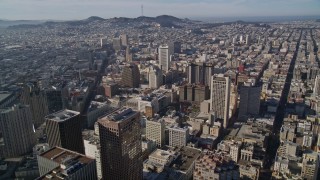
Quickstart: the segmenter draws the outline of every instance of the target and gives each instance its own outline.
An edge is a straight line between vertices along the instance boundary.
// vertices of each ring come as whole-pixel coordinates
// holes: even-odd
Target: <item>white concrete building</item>
[[[169,129],[169,146],[174,147],[181,147],[186,146],[189,136],[189,131],[188,127],[181,128],[176,125],[174,125],[167,129]]]
[[[211,82],[211,92],[210,107],[211,111],[213,111],[218,119],[222,119],[223,121],[223,126],[225,129],[228,125],[229,119],[229,113],[230,95],[231,81],[229,77],[224,77],[223,74],[220,74],[216,76],[212,76]]]
[[[168,72],[170,68],[170,55],[171,55],[169,51],[169,47],[166,45],[164,45],[159,47],[159,63],[160,69],[166,72]]]
[[[160,69],[156,66],[150,66],[149,75],[148,74],[149,80],[149,88],[158,89],[163,83],[163,75],[161,69]]]
[[[160,120],[147,120],[146,123],[146,139],[148,140],[155,141],[158,147],[161,147],[165,145],[165,121],[162,119],[158,119]]]

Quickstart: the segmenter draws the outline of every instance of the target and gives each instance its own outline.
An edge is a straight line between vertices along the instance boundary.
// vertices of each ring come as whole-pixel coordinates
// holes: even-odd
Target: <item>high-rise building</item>
[[[113,41],[113,46],[114,50],[118,51],[121,50],[121,39],[119,38],[114,38]]]
[[[49,146],[52,147],[58,146],[64,148],[83,154],[84,152],[84,148],[82,136],[82,126],[83,122],[81,121],[80,114],[79,112],[69,110],[65,109],[66,110],[59,111],[50,115],[46,116],[46,134],[47,132]]]
[[[317,174],[320,162],[318,153],[314,151],[308,151],[308,150],[304,152],[302,156],[302,164],[301,177],[303,177],[303,179],[310,180],[320,179],[319,178],[319,174]]]
[[[188,82],[191,84],[196,84],[209,85],[210,87],[211,81],[211,77],[213,74],[213,68],[212,64],[208,63],[202,63],[196,62],[198,63],[193,63],[189,64],[188,71]]]
[[[254,115],[253,116],[259,115],[260,106],[260,102],[261,86],[253,86],[255,87],[249,86],[242,86],[240,90],[240,94],[239,113],[238,118],[241,120],[245,120],[249,117],[248,116]]]
[[[126,47],[126,61],[128,62],[132,62],[132,55],[129,45]]]
[[[6,91],[0,91],[0,109],[5,108],[11,105],[17,100],[17,96],[13,93]]]
[[[169,46],[169,50],[172,54],[175,53],[181,53],[181,43],[177,41],[171,41],[168,46]]]
[[[107,37],[104,37],[100,39],[100,46],[102,47],[106,45],[107,45],[107,39],[108,41]]]
[[[188,84],[188,85],[183,86],[179,87],[179,93],[180,101],[184,101],[195,102],[199,103],[205,100],[211,99],[210,98],[210,91],[208,86],[200,85],[199,86],[193,85]]]
[[[158,119],[160,120],[147,120],[146,123],[146,139],[149,140],[156,142],[157,146],[160,147],[164,146],[165,144],[165,123],[163,119]]]
[[[122,46],[128,46],[128,35],[124,34],[123,33],[120,37]]]
[[[212,111],[215,112],[216,117],[223,120],[223,128],[227,128],[229,120],[229,112],[230,96],[230,92],[231,84],[230,79],[229,77],[225,77],[222,75],[218,75],[216,76],[212,76],[211,89],[211,104],[210,106]]]
[[[112,176],[112,179],[125,179],[129,180],[142,179],[142,147],[140,138],[141,134],[140,119],[140,113],[129,108],[124,107],[102,117],[98,120],[99,128],[99,132],[101,151],[101,155],[102,175],[103,179],[108,179]]]
[[[122,74],[121,84],[126,87],[134,88],[138,88],[140,85],[140,72],[138,66],[135,64],[132,63],[125,66],[124,66]]]
[[[313,94],[315,97],[320,95],[320,75],[317,75],[315,79],[314,87],[313,90]]]
[[[250,35],[246,35],[246,44],[249,45],[251,44],[251,36]]]
[[[20,97],[21,103],[25,104],[26,105],[30,105],[31,112],[34,125],[36,128],[38,127],[45,122],[45,116],[49,114],[48,108],[47,99],[45,92],[45,91],[40,90],[40,89],[36,83],[29,83],[22,85],[22,92]]]
[[[160,69],[166,72],[169,71],[170,67],[170,55],[171,55],[169,51],[169,47],[166,45],[162,46],[160,46],[159,49],[159,63]]]
[[[33,129],[33,125],[31,111],[29,106],[27,105],[16,104],[16,105],[7,106],[6,108],[0,109],[0,130],[1,134],[0,153],[0,157],[4,157],[6,158],[19,156],[32,151],[32,149],[35,144],[35,135]]]
[[[48,110],[50,114],[61,110],[64,108],[62,95],[62,91],[60,90],[48,89],[47,91],[46,89],[46,93],[48,108]]]
[[[91,158],[73,151],[59,147],[53,147],[53,148],[37,156],[39,170],[40,176],[37,180],[57,179],[74,180],[72,179],[83,180],[97,180],[96,163],[94,158]]]
[[[150,66],[149,73],[149,88],[153,88],[156,89],[160,87],[163,83],[163,75],[161,70],[156,66]]]
[[[189,128],[187,127],[183,127],[183,128],[176,126],[178,125],[173,125],[172,127],[168,128],[169,132],[169,146],[174,147],[181,147],[186,146],[187,142],[189,138]]]

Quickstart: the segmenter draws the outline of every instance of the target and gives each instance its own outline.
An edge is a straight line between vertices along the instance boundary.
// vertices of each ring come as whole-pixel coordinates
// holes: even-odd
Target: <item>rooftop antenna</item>
[[[143,5],[141,5],[141,15],[143,18],[144,14],[143,9]]]

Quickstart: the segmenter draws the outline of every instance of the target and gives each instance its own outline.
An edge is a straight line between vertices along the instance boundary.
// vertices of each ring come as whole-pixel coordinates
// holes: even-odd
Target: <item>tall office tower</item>
[[[40,125],[44,123],[45,119],[44,117],[49,114],[48,108],[47,99],[45,92],[45,91],[40,90],[40,89],[36,83],[29,83],[22,85],[22,92],[20,97],[21,103],[28,105],[30,105],[31,112],[34,125],[37,129]]]
[[[160,67],[154,66],[150,66],[149,73],[149,88],[153,88],[156,89],[160,87],[163,83],[163,76],[162,71],[158,68]]]
[[[251,44],[251,36],[250,35],[246,35],[246,44],[249,45]]]
[[[174,147],[181,147],[186,146],[187,142],[189,138],[189,131],[188,127],[181,128],[176,125],[174,125],[169,128],[168,127],[169,133],[169,146]]]
[[[140,113],[129,108],[124,107],[117,110],[112,113],[100,118],[98,121],[99,127],[99,132],[101,151],[101,155],[102,175],[103,179],[108,179],[112,176],[112,179],[124,179],[131,180],[142,179],[142,168],[143,164],[142,159],[142,147],[140,138],[141,134],[140,119]]]
[[[128,45],[126,48],[126,61],[128,62],[132,62],[132,54],[130,50],[130,48]]]
[[[231,84],[230,79],[229,77],[225,77],[224,78],[222,74],[216,76],[212,76],[211,93],[211,102],[210,106],[212,111],[215,112],[216,117],[223,120],[223,128],[227,128],[229,121],[229,112],[230,96],[230,92]]]
[[[211,87],[211,78],[214,73],[214,67],[212,63],[205,63],[204,72],[204,77],[203,84],[208,86]]]
[[[48,109],[48,110],[50,114],[61,110],[64,108],[62,95],[62,91],[60,90],[49,89],[45,91],[47,99]]]
[[[261,86],[242,86],[240,90],[240,94],[239,113],[238,118],[241,120],[247,120],[248,117],[252,115],[254,116],[259,115],[260,105]]]
[[[147,120],[146,123],[146,139],[149,140],[156,142],[157,146],[160,147],[161,147],[165,145],[165,123],[163,119],[159,119],[155,120]]]
[[[120,37],[122,46],[128,46],[128,35],[124,34],[123,33]]]
[[[15,105],[7,106],[6,108],[0,109],[0,127],[1,137],[2,141],[0,147],[0,157],[6,157],[4,158],[15,157],[20,156],[32,151],[32,149],[35,144],[35,135],[33,129],[33,125],[31,112],[30,107],[26,105],[17,104]]]
[[[233,37],[232,39],[232,43],[235,44],[236,44],[237,38],[238,37]]]
[[[172,41],[168,44],[169,48],[169,51],[171,54],[176,53],[181,53],[181,43],[177,41]]]
[[[194,84],[196,82],[196,78],[197,70],[198,69],[196,65],[192,63],[190,65],[189,63],[188,70],[188,83],[190,84]]]
[[[126,87],[134,88],[138,88],[140,85],[140,72],[138,66],[135,64],[132,63],[125,66],[124,66],[122,74],[121,84]]]
[[[188,80],[190,84],[195,84],[210,85],[211,83],[211,77],[213,74],[213,65],[209,63],[201,63],[197,62],[199,63],[191,63],[189,64],[188,73]]]
[[[69,180],[97,180],[96,163],[94,158],[90,158],[82,154],[59,147],[55,147],[37,156],[38,165],[40,174],[40,177],[36,180],[60,179]]]
[[[46,116],[46,131],[48,138],[48,142],[50,147],[54,147],[57,146],[71,150],[79,153],[84,154],[84,148],[82,136],[82,131],[81,127],[83,123],[80,118],[80,113],[78,112],[65,109],[66,110],[59,111],[50,115]]]
[[[107,45],[107,37],[104,37],[100,39],[100,46],[102,47],[106,45]]]
[[[315,81],[313,91],[313,96],[315,96],[315,97],[320,95],[320,75],[317,75],[315,79]]]
[[[113,41],[113,46],[114,50],[118,51],[121,50],[121,39],[119,38],[114,38]]]
[[[314,67],[309,68],[307,74],[307,79],[313,81],[314,81],[317,75],[320,74],[320,69],[318,67],[312,66]]]
[[[166,45],[162,46],[160,46],[159,49],[159,63],[160,69],[166,72],[169,71],[170,67],[170,54],[171,56],[169,49],[170,48]]]
[[[241,35],[240,38],[239,42],[240,41],[241,44],[243,41],[243,35]]]
[[[14,94],[10,92],[6,91],[0,91],[0,109],[5,108],[11,105],[17,100],[17,96]]]

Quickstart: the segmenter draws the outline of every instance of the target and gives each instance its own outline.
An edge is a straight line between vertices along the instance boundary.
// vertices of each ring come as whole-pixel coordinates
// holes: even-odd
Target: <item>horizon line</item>
[[[195,20],[199,20],[197,18],[238,18],[240,21],[242,17],[243,18],[281,18],[288,17],[286,18],[295,17],[307,17],[320,18],[320,14],[318,15],[281,15],[255,16],[250,16],[246,15],[242,16],[199,16],[185,17],[170,15],[166,14],[162,14],[162,15],[153,16],[149,16],[143,15],[145,16],[127,17],[123,16],[105,17],[95,15],[89,16],[87,18],[67,19],[51,19],[53,18],[45,19],[16,19],[0,18],[0,20],[7,21],[74,21],[83,20],[87,19],[91,17],[97,17],[102,18],[106,20],[108,19],[119,18],[129,18],[134,19],[132,18],[147,17],[151,17],[166,16],[170,16],[175,17],[181,19],[188,19],[193,20],[193,18],[196,18]]]

